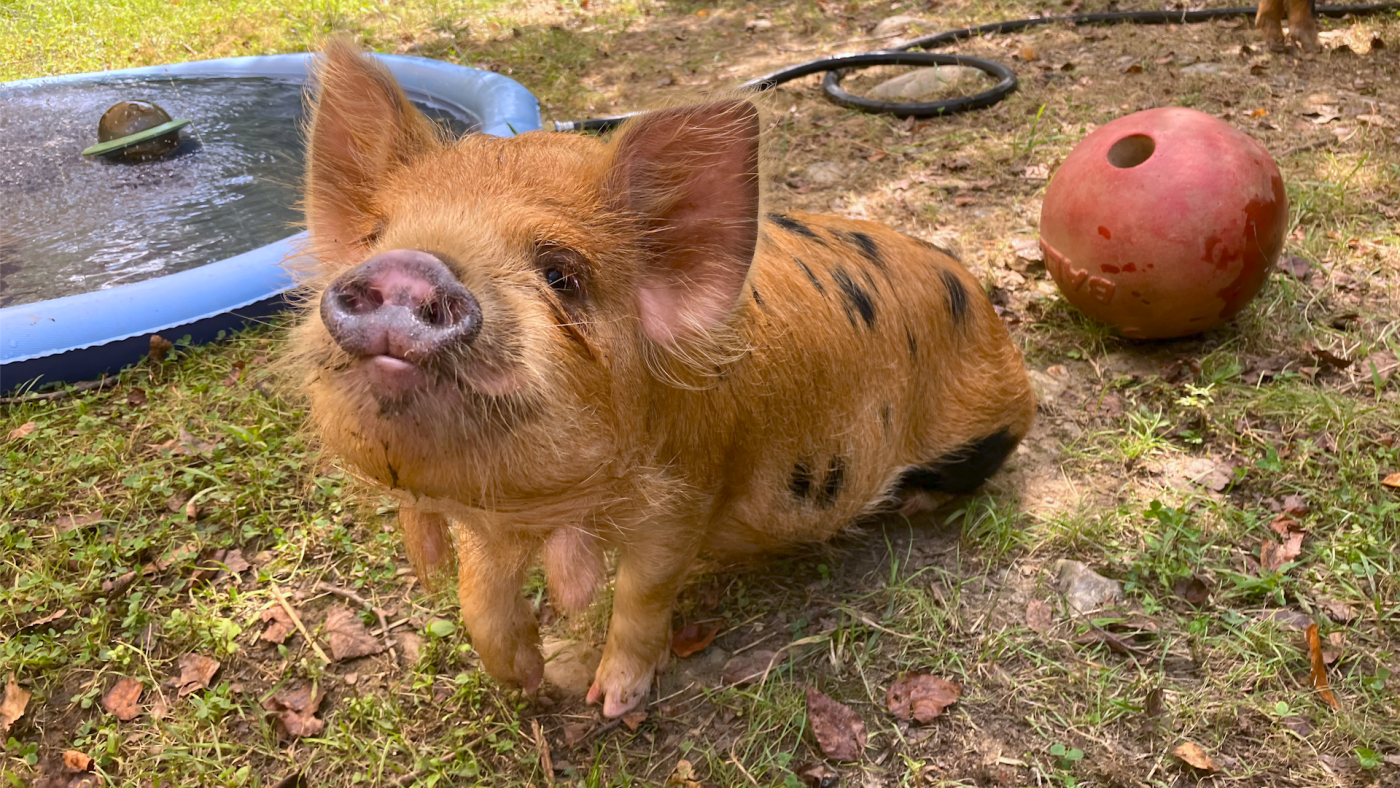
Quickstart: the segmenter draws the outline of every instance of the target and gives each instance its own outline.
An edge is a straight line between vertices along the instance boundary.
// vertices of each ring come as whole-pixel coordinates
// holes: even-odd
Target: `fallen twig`
[[[17,396],[0,398],[0,404],[17,404],[29,402],[62,400],[83,392],[102,389],[115,383],[117,378],[113,376],[104,376],[100,379],[81,382],[67,389],[40,394],[31,393]]]
[[[531,719],[532,730],[540,757],[540,762],[547,785],[553,785],[555,781],[553,771],[553,767],[549,743],[544,735],[538,719]]]
[[[1338,140],[1335,136],[1330,136],[1321,138],[1305,143],[1288,148],[1279,154],[1278,159],[1286,158],[1299,153],[1315,150],[1335,144]]]
[[[326,664],[331,664],[332,660],[328,657],[313,638],[296,612],[291,606],[276,586],[270,586],[269,589],[274,598],[288,615],[296,628],[303,636],[317,656]]]

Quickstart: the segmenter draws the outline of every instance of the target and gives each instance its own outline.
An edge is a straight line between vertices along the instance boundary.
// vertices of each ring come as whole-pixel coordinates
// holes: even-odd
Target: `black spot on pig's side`
[[[824,296],[825,292],[824,286],[820,280],[807,264],[799,258],[794,258],[795,261],[818,292],[820,294]]]
[[[854,231],[846,234],[846,238],[858,249],[865,258],[883,272],[886,268],[886,264],[880,252],[878,245],[875,240],[865,233]]]
[[[833,456],[830,461],[820,489],[816,498],[817,505],[822,508],[830,508],[834,505],[844,486],[845,460],[839,456]]]
[[[913,332],[906,328],[907,347],[911,358],[917,360],[918,352],[918,344]]]
[[[896,490],[919,490],[955,494],[964,494],[972,492],[998,470],[1021,439],[1004,429],[986,437],[976,440],[959,450],[928,465],[907,469],[896,481]]]
[[[755,303],[760,309],[766,309],[766,305],[764,301],[761,297],[756,287],[752,287],[752,296]]]
[[[961,281],[952,271],[945,269],[939,272],[940,277],[947,291],[947,303],[950,314],[956,324],[963,324],[968,317],[969,305],[969,296],[965,287]]]
[[[799,462],[794,465],[789,481],[789,490],[799,501],[804,500],[810,495],[813,482],[811,469],[804,463]]]
[[[803,222],[781,213],[769,213],[767,219],[788,232],[816,241],[821,242],[820,236]]]
[[[839,288],[846,303],[846,314],[855,327],[855,313],[859,315],[868,328],[874,329],[876,313],[870,294],[852,279],[844,268],[838,267],[832,272],[832,276]]]

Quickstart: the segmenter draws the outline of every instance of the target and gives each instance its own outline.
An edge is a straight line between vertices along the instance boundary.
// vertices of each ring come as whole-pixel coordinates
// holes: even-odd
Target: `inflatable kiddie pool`
[[[7,391],[37,383],[70,382],[94,378],[133,363],[148,351],[151,335],[206,343],[222,333],[270,316],[286,306],[286,296],[294,285],[289,270],[297,265],[302,232],[239,254],[211,260],[189,269],[152,278],[0,309],[0,390]],[[499,74],[416,57],[381,55],[377,58],[391,70],[411,99],[480,132],[504,137],[541,128],[537,101],[521,84]],[[0,105],[8,105],[13,97],[57,85],[109,86],[115,82],[142,80],[185,81],[258,78],[305,85],[314,56],[302,54],[221,59],[27,80],[0,85]],[[0,178],[0,196],[8,205],[13,198]],[[4,267],[6,252],[0,237],[0,268]],[[300,180],[300,171],[286,176],[294,183]],[[198,129],[200,118],[193,117],[193,128]]]

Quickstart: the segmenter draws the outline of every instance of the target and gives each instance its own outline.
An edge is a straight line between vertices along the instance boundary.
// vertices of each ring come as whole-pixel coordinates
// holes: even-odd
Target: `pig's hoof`
[[[626,679],[618,672],[610,673],[601,667],[587,695],[587,702],[591,704],[603,703],[602,713],[605,717],[616,718],[640,706],[647,696],[651,681],[652,674],[649,670],[642,675]]]
[[[504,659],[488,650],[477,649],[486,673],[503,683],[519,687],[527,694],[534,694],[542,682],[544,667],[543,657],[538,646],[533,643],[526,643],[517,647],[512,657]]]

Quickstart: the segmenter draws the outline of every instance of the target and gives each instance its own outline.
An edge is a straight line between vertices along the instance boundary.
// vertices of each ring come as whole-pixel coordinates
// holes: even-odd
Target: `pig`
[[[323,54],[309,134],[305,197],[310,250],[320,266],[308,283],[307,313],[291,333],[289,352],[323,446],[352,472],[399,497],[399,525],[414,572],[426,583],[455,569],[462,618],[485,671],[502,682],[535,692],[543,670],[537,621],[521,590],[530,569],[542,563],[550,600],[563,612],[582,611],[607,579],[608,555],[616,554],[613,605],[600,665],[587,698],[611,718],[641,705],[670,648],[674,599],[698,556],[744,556],[828,538],[851,521],[901,507],[910,512],[974,490],[1002,465],[1032,424],[1036,404],[1020,354],[975,277],[944,250],[873,223],[770,209],[760,196],[760,113],[742,97],[655,111],[630,121],[608,140],[538,131],[504,139],[475,133],[450,141],[413,107],[387,71],[339,40]]]
[[[1285,7],[1289,24],[1289,37],[1298,41],[1304,52],[1315,53],[1320,51],[1318,31],[1314,15],[1314,0],[1259,0],[1256,18],[1256,27],[1262,34],[1266,42],[1272,49],[1283,51],[1286,45],[1281,23],[1285,16]]]

